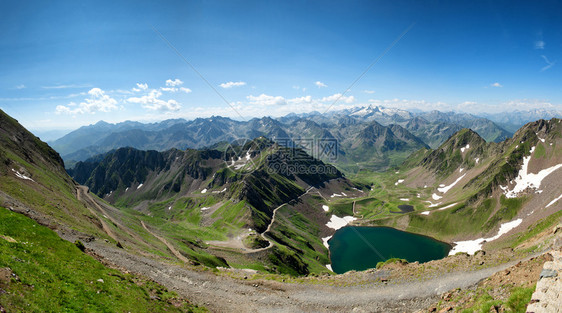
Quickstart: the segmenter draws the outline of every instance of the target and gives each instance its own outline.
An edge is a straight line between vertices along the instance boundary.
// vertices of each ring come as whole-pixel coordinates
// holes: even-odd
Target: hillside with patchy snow
[[[488,243],[496,241],[524,231],[533,224],[561,210],[562,206],[562,128],[561,119],[553,119],[549,121],[541,120],[526,125],[515,133],[514,137],[499,143],[488,143],[475,133],[467,129],[459,131],[436,149],[413,154],[396,176],[395,186],[417,190],[419,199],[424,201],[424,206],[410,216],[408,224],[405,228],[417,232],[430,234],[453,241],[455,246],[451,253],[462,252],[474,253]]]

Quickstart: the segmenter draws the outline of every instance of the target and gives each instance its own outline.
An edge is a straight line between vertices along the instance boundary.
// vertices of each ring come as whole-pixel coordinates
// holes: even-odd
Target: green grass
[[[231,230],[233,231],[237,230],[241,228],[246,224],[247,220],[244,219],[244,215],[246,212],[245,208],[246,206],[246,201],[240,201],[235,203],[230,200],[228,200],[211,215],[212,218],[217,218],[217,220],[213,223],[213,227],[218,230],[225,231]]]
[[[338,202],[329,204],[330,210],[331,213],[341,217],[342,216],[353,216],[353,202],[349,202],[349,200]]]
[[[509,297],[504,301],[498,299],[494,299],[490,294],[488,289],[478,289],[473,296],[474,303],[472,307],[466,308],[461,311],[463,313],[487,313],[491,311],[492,306],[501,306],[507,310],[504,312],[517,313],[525,313],[527,305],[531,299],[533,293],[536,287],[514,287],[509,289]]]
[[[69,226],[77,230],[91,234],[103,238],[109,239],[108,235],[95,227],[89,220],[94,217],[76,198],[74,191],[74,187],[69,177],[65,177],[63,173],[57,173],[41,164],[42,163],[31,164],[9,151],[4,151],[5,156],[13,163],[7,171],[11,172],[11,168],[24,167],[30,174],[34,181],[23,180],[15,177],[11,174],[7,175],[0,175],[0,189],[12,197],[20,201],[29,207],[55,218],[60,221],[64,221]]]
[[[244,238],[243,242],[246,247],[253,249],[265,248],[269,245],[268,241],[263,239],[260,235],[256,234],[251,234]]]
[[[550,228],[562,221],[562,210],[555,213],[536,223],[528,227],[527,231],[521,233],[517,238],[512,244],[513,249],[516,247],[544,231],[548,228]]]
[[[291,251],[297,252],[303,264],[305,264],[310,273],[330,273],[324,265],[330,263],[328,252],[324,246],[320,238],[320,231],[317,225],[303,214],[297,212],[289,206],[285,206],[278,211],[276,217],[276,221],[270,235],[274,241],[281,245],[289,247]],[[294,267],[291,271],[282,268],[277,270],[278,273],[285,273],[293,275],[296,273]],[[316,199],[309,200],[312,204],[316,204]],[[289,265],[299,265],[300,266],[300,262]],[[298,272],[302,270],[297,267]]]
[[[379,269],[388,264],[399,263],[403,264],[407,264],[408,262],[407,260],[398,258],[391,258],[385,261],[378,262],[376,266],[376,269]]]
[[[546,150],[543,144],[539,142],[538,144],[537,142],[536,148],[534,153],[534,157],[537,158],[541,158],[545,156],[546,154]]]
[[[486,224],[495,207],[494,199],[487,199],[477,208],[472,208],[462,204],[456,206],[442,211],[432,211],[430,215],[422,215],[414,214],[410,215],[410,223],[408,229],[410,231],[435,236],[439,238],[446,238],[460,234],[477,234],[483,231],[482,225]]]
[[[44,312],[158,312],[199,312],[205,310],[191,305],[186,301],[178,308],[171,303],[182,300],[175,294],[157,283],[132,275],[123,273],[106,267],[90,256],[81,252],[77,246],[60,238],[51,230],[22,215],[0,208],[0,235],[12,237],[16,242],[0,239],[0,267],[8,267],[18,277],[12,279],[10,283],[0,283],[0,287],[7,293],[0,293],[0,301],[7,311]]]
[[[500,208],[486,223],[483,227],[484,230],[489,230],[502,221],[509,221],[513,219],[517,214],[521,208],[526,199],[524,198],[506,198],[503,194],[500,199]]]
[[[536,287],[529,287],[527,288],[519,287],[513,289],[511,294],[508,299],[505,303],[505,306],[511,310],[511,312],[522,313],[526,312],[527,305],[531,299],[534,291]]]

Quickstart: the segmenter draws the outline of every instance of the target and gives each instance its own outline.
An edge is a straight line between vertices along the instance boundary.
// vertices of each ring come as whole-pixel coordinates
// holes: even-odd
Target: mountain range
[[[83,161],[98,154],[122,147],[131,147],[139,149],[164,151],[173,148],[179,149],[208,147],[221,142],[229,143],[239,139],[252,139],[262,135],[286,146],[298,146],[326,161],[330,161],[343,168],[367,167],[377,170],[382,170],[400,163],[411,153],[422,147],[430,147],[435,148],[457,131],[463,128],[471,128],[488,141],[502,141],[512,134],[490,120],[467,114],[445,113],[437,111],[414,113],[402,110],[371,106],[324,113],[290,114],[284,117],[275,119],[269,117],[255,118],[248,121],[237,121],[223,117],[200,118],[190,121],[179,119],[167,120],[159,123],[145,124],[129,121],[112,125],[101,121],[94,125],[82,127],[51,143],[54,148],[61,154],[68,168],[78,161]],[[335,147],[329,157],[319,152],[324,144],[334,141]],[[390,131],[382,131],[387,126]]]

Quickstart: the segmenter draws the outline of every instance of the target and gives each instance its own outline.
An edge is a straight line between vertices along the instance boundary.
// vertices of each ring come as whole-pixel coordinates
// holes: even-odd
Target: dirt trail
[[[274,244],[272,240],[267,237],[266,234],[271,231],[271,228],[274,223],[276,219],[276,215],[278,210],[292,201],[298,200],[310,192],[311,190],[316,188],[310,185],[305,192],[297,198],[290,201],[282,204],[273,210],[272,218],[266,230],[259,235],[264,239],[269,242],[268,246],[263,248],[253,249],[246,248],[242,242],[243,239],[242,236],[238,236],[229,240],[225,241],[210,241],[206,243],[216,247],[225,248],[230,248],[240,250],[241,253],[248,254],[260,252],[272,248]]]
[[[94,204],[105,216],[109,218],[107,214],[101,209],[93,199],[89,196],[87,187],[83,186],[78,186],[77,189],[77,197],[78,201],[82,202],[86,202]],[[104,220],[98,216],[97,212],[90,207],[92,206],[86,205],[86,207],[98,220],[101,224],[104,231],[107,235],[116,241],[118,241],[118,239]],[[82,194],[84,194],[88,200],[84,200],[82,196]]]
[[[211,272],[190,270],[176,265],[164,264],[142,256],[129,254],[128,251],[93,242],[87,244],[99,254],[119,267],[147,276],[175,291],[197,304],[206,306],[211,312],[362,312],[413,312],[425,308],[439,300],[439,296],[443,293],[456,288],[466,288],[474,285],[483,279],[516,263],[516,261],[481,270],[452,272],[425,280],[414,280],[406,282],[374,283],[355,286],[333,286],[314,283],[287,283],[265,280],[239,280],[224,275],[218,276]],[[346,281],[352,278],[343,274],[339,279]]]
[[[145,240],[135,233],[129,230],[129,228],[124,226],[118,221],[101,206],[89,193],[89,188],[86,186],[77,186],[77,199],[82,202],[90,203],[101,212],[103,216],[110,220],[115,226],[126,233],[133,238],[137,240],[137,242],[147,244]],[[90,206],[86,205],[86,206],[101,222],[105,232],[112,238],[117,241],[119,241],[108,225],[100,218]],[[83,193],[84,197],[81,196]]]
[[[191,262],[185,257],[176,249],[164,238],[157,235],[155,233],[148,229],[148,228],[142,220],[141,223],[144,229],[156,238],[166,245],[171,252],[179,259],[184,262],[190,264]]]

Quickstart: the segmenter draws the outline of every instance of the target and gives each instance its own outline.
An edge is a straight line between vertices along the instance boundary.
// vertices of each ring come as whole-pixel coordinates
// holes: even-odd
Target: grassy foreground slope
[[[0,290],[0,307],[9,312],[23,311],[28,312],[44,311],[51,312],[69,312],[73,311],[96,312],[200,312],[205,310],[194,306],[155,282],[130,274],[124,274],[120,271],[108,268],[88,254],[84,253],[75,245],[62,239],[53,231],[22,215],[0,207]]]
[[[72,233],[85,240],[95,240],[112,245],[120,241],[128,246],[150,246],[156,239],[145,243],[130,231],[123,231],[117,220],[96,209],[94,205],[78,197],[76,183],[67,175],[61,157],[45,143],[25,129],[14,119],[0,111],[0,277],[0,304],[8,312],[49,311],[53,312],[76,311],[118,311],[176,311],[174,304],[178,304],[180,311],[187,311],[190,307],[182,305],[187,301],[175,297],[158,284],[108,268],[90,256],[83,253],[71,243],[61,239],[52,229],[62,234]]]

